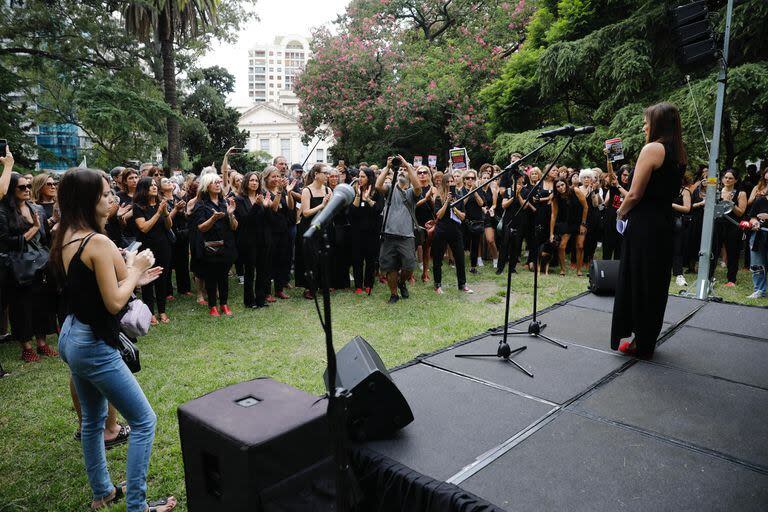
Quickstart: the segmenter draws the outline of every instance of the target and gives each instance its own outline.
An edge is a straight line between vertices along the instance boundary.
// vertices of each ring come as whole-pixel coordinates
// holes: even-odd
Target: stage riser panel
[[[687,326],[703,328],[738,336],[740,335],[768,339],[768,309],[727,304],[708,303],[692,317]]]
[[[664,323],[674,324],[679,322],[705,304],[703,301],[675,296],[669,296],[664,317]],[[568,302],[568,305],[592,309],[610,313],[613,311],[614,296],[600,296],[588,294]]]

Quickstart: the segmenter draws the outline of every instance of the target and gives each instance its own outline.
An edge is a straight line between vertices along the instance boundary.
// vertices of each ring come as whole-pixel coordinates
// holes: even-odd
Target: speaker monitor
[[[589,273],[589,290],[596,295],[614,295],[616,288],[618,279],[619,265],[619,260],[593,260],[590,266]]]
[[[326,418],[327,401],[271,379],[262,378],[229,386],[183,404],[178,410],[179,428],[184,465],[188,508],[190,512],[222,510],[233,512],[281,510],[311,511],[332,509],[334,488],[329,430]]]
[[[336,385],[352,392],[348,412],[348,431],[351,437],[360,441],[387,437],[413,421],[413,414],[406,400],[393,381],[380,357],[375,351],[362,337],[357,336],[337,352],[337,374]],[[328,386],[327,370],[323,378]]]

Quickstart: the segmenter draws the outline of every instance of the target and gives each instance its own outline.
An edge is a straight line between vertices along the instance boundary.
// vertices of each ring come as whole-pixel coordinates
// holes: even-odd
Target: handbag
[[[210,256],[217,255],[223,250],[224,244],[224,240],[215,240],[213,241],[204,241],[204,248],[205,254]]]
[[[146,304],[133,295],[121,312],[119,320],[122,332],[133,338],[146,335],[150,329],[152,313]]]
[[[467,222],[467,226],[470,233],[475,235],[483,233],[484,229],[484,220],[471,220]]]
[[[118,350],[120,353],[123,360],[132,373],[136,373],[141,370],[140,355],[137,345],[124,333],[120,331],[118,338]]]
[[[18,286],[22,287],[33,283],[39,273],[44,271],[47,267],[49,259],[49,252],[25,241],[23,241],[21,251],[6,254],[4,260],[5,266],[7,271]]]

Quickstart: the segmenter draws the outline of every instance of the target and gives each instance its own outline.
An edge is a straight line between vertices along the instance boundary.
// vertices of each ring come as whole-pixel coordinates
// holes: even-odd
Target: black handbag
[[[218,255],[223,249],[225,245],[223,240],[216,240],[212,241],[204,241],[204,248],[206,255],[211,255],[209,256]]]
[[[483,233],[484,229],[484,220],[468,220],[467,225],[468,229],[471,234],[475,235]]]
[[[49,254],[47,250],[38,247],[23,240],[21,251],[6,254],[3,259],[3,264],[7,276],[14,281],[16,285],[21,287],[26,286],[34,282],[38,275],[46,270],[49,259]]]
[[[141,370],[140,355],[137,345],[124,333],[120,331],[118,338],[118,350],[120,353],[123,360],[132,373],[136,373]]]

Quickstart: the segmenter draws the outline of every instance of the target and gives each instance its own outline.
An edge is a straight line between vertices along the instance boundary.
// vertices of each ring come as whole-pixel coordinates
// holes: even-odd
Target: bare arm
[[[672,209],[679,213],[687,214],[691,212],[691,197],[690,192],[685,187],[682,191],[683,205],[679,205],[675,203],[672,204]]]
[[[417,175],[414,167],[406,160],[401,156],[399,156],[402,162],[403,162],[407,169],[411,185],[413,189],[415,196],[421,195],[421,185]]]
[[[652,172],[663,164],[665,153],[663,145],[657,142],[653,142],[645,145],[642,149],[635,168],[633,180],[629,190],[617,212],[618,219],[623,219],[642,198],[644,194],[651,177]]]
[[[151,251],[146,250],[136,256],[132,266],[126,266],[119,257],[122,267],[118,270],[116,263],[115,253],[119,256],[119,252],[113,242],[103,235],[95,235],[87,247],[84,256],[84,262],[94,270],[101,295],[106,308],[112,314],[117,314],[129,300],[143,273],[150,268],[154,261]]]
[[[0,175],[0,200],[7,194],[14,163],[14,159],[11,153],[8,145],[6,145],[6,150],[5,155],[0,157],[0,163],[2,163],[3,167],[2,175]]]
[[[580,204],[582,208],[581,224],[582,226],[586,225],[586,221],[588,213],[588,205],[585,197],[582,191],[575,187],[574,192],[576,197]]]
[[[376,180],[375,187],[376,190],[383,194],[386,193],[385,181],[391,169],[392,161],[392,157],[388,157],[386,166],[384,168],[380,173]]]
[[[734,204],[733,213],[738,217],[743,216],[746,211],[747,207],[747,198],[745,193],[742,191],[737,193],[737,198],[735,202],[734,200]]]

